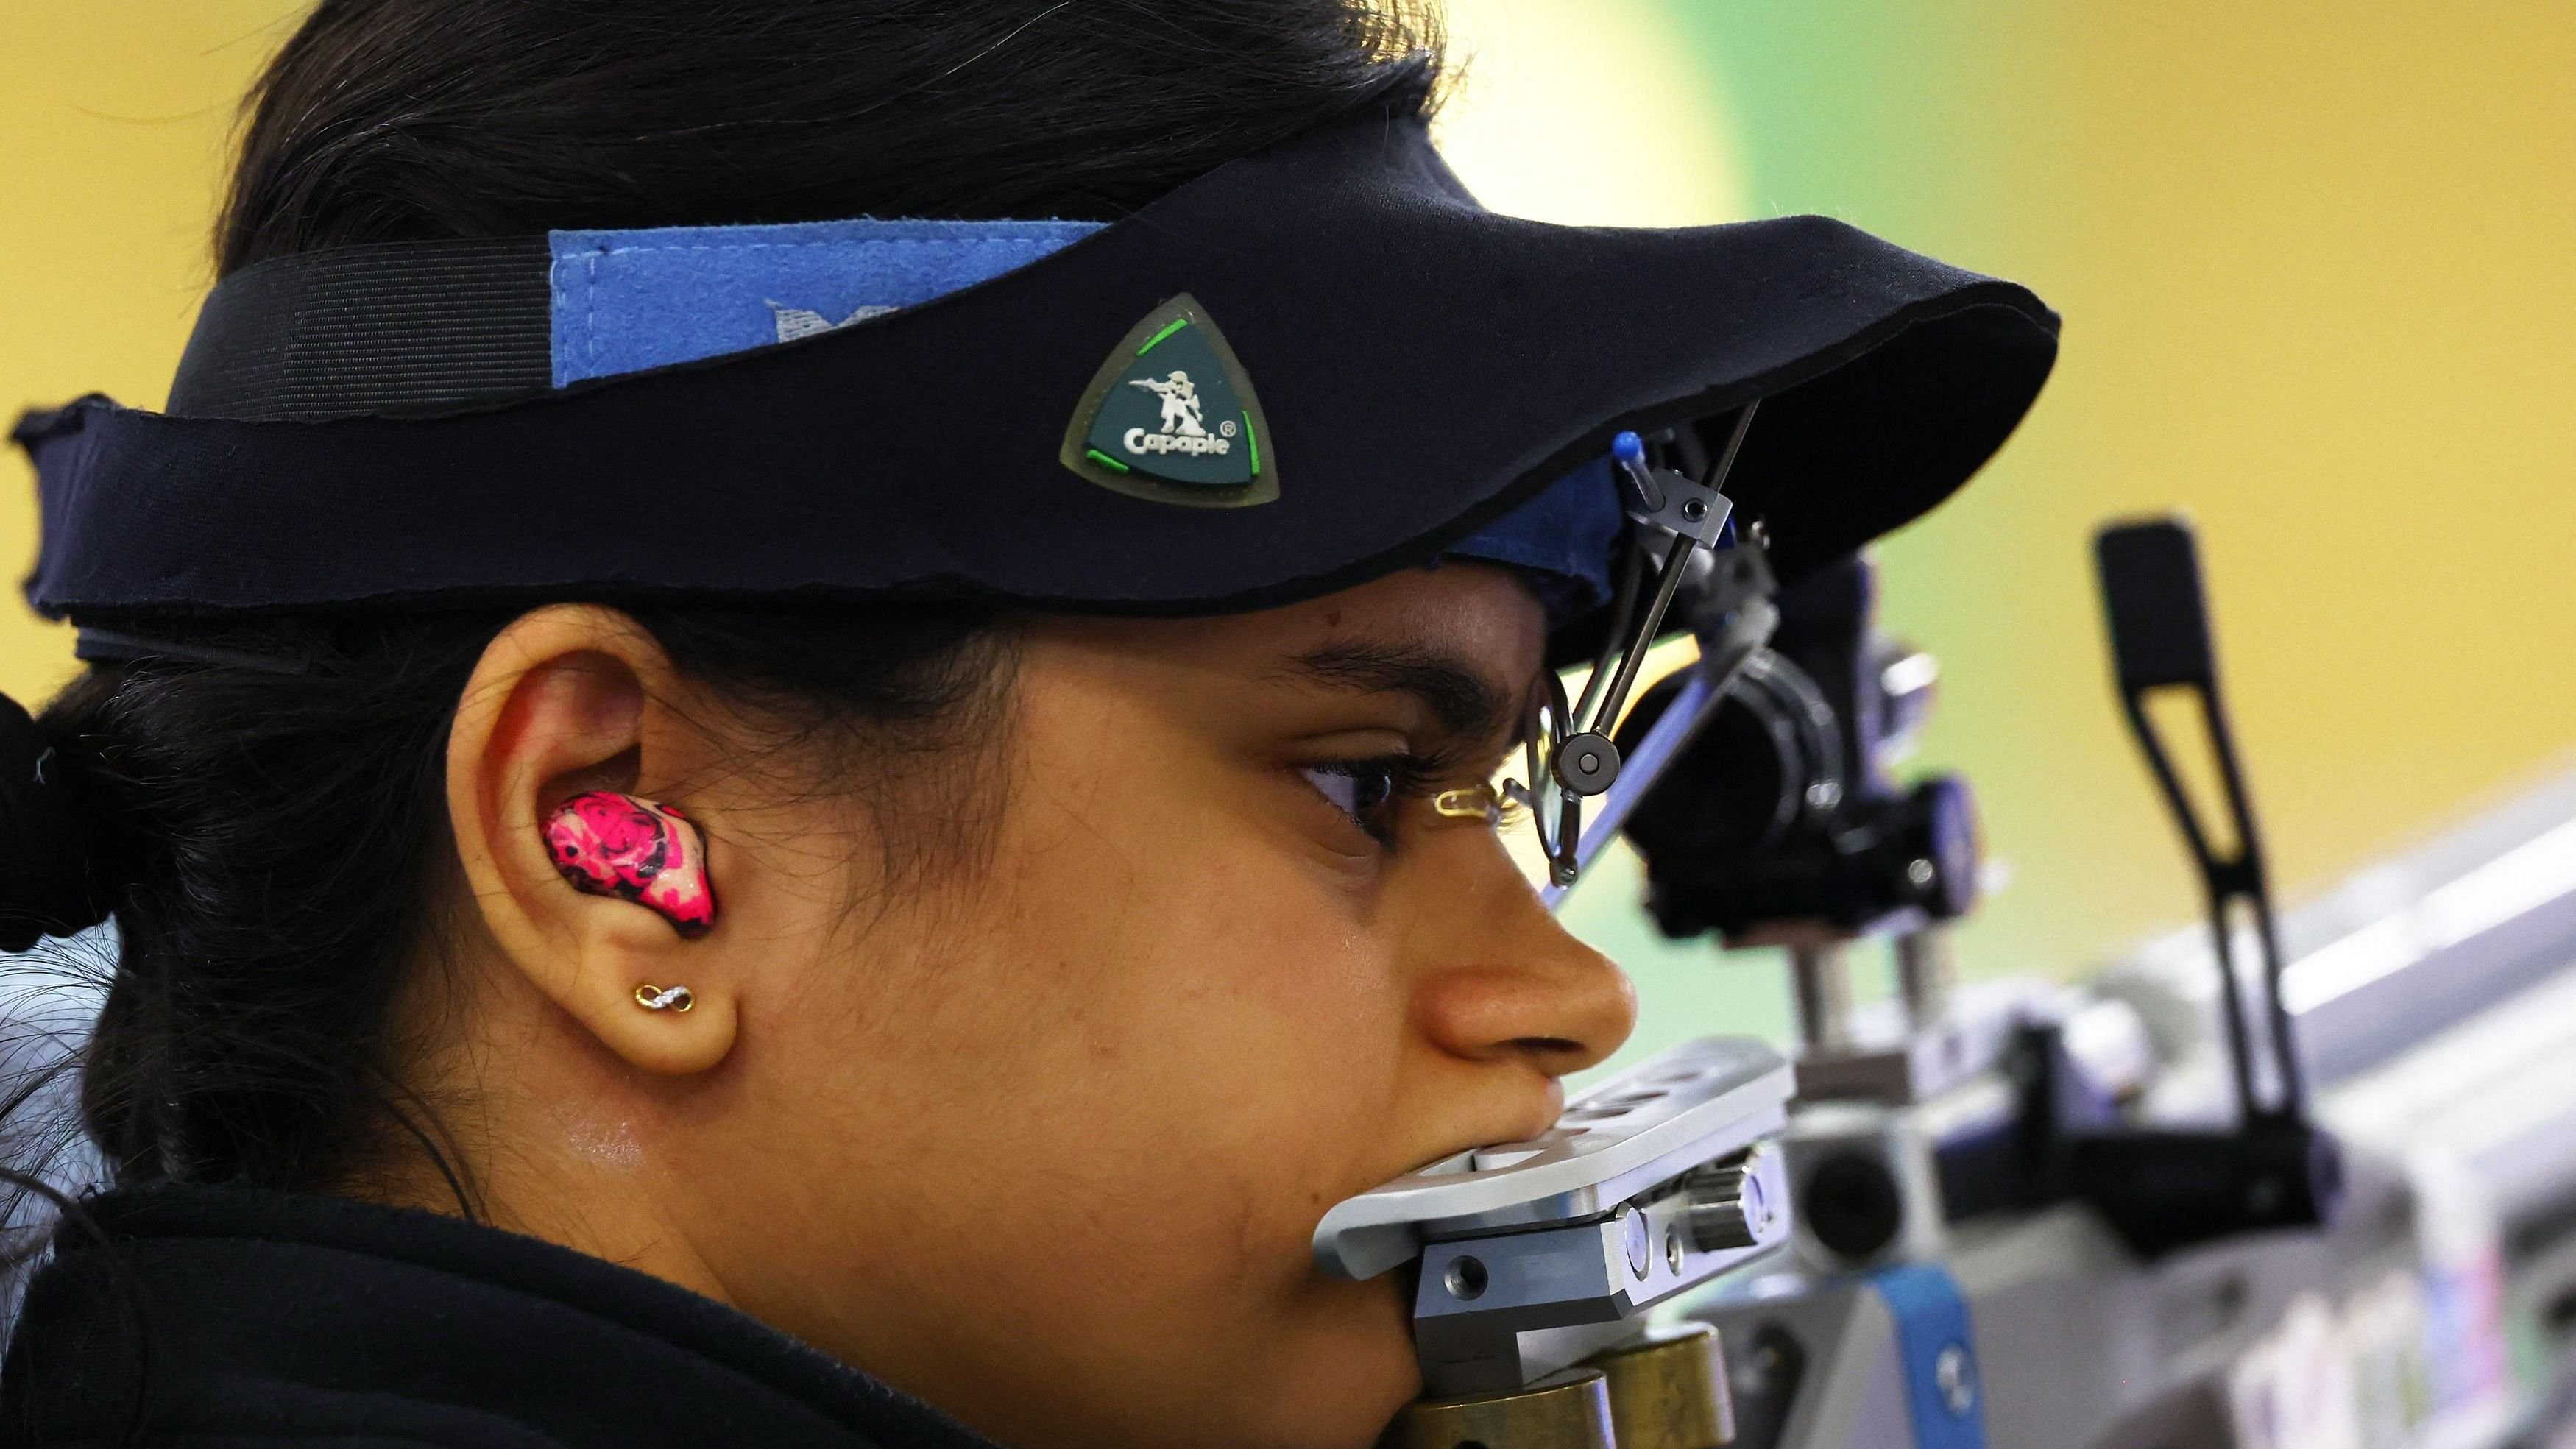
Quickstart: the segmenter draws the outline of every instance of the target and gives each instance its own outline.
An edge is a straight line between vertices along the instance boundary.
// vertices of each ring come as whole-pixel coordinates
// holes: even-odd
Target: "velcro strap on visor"
[[[1093,222],[856,219],[796,224],[554,232],[539,239],[376,244],[312,252],[261,263],[229,276],[211,292],[178,370],[167,409],[175,415],[250,420],[314,421],[343,416],[405,416],[489,406],[583,381],[745,351],[829,330],[945,296],[1024,266],[1101,229]]]

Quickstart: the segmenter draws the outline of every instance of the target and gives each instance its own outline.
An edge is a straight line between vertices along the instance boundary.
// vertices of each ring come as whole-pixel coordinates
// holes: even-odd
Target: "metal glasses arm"
[[[1770,575],[1757,550],[1721,556],[1718,576],[1703,615],[1716,625],[1701,637],[1701,656],[1679,692],[1620,765],[1617,777],[1600,799],[1589,829],[1576,833],[1572,861],[1577,878],[1619,832],[1642,799],[1720,707],[1749,662],[1762,651],[1778,625],[1778,612],[1769,599]],[[1540,892],[1543,905],[1557,910],[1572,885],[1551,883]]]
[[[1721,491],[1759,406],[1749,403],[1737,416],[1726,443],[1703,483],[1648,464],[1638,435],[1624,432],[1613,442],[1612,457],[1627,485],[1627,511],[1634,533],[1607,642],[1573,710],[1556,691],[1530,744],[1531,787],[1516,787],[1512,797],[1531,808],[1549,868],[1546,900],[1552,908],[1573,885],[1666,765],[1714,710],[1746,659],[1766,638],[1776,618],[1763,603],[1759,636],[1741,648],[1704,649],[1702,666],[1685,696],[1659,718],[1630,761],[1610,739],[1650,649],[1692,565],[1694,552],[1715,551],[1726,536],[1732,505]],[[1644,558],[1661,544],[1652,597],[1637,610]],[[1536,787],[1543,774],[1559,791],[1553,810]],[[1602,808],[1586,830],[1583,801],[1601,796]]]

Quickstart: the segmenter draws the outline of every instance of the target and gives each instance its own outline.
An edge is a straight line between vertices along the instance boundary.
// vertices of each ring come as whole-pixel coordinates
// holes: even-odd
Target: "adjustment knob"
[[[1892,835],[1894,858],[1902,858],[1903,883],[1892,886],[1893,902],[1918,906],[1936,921],[1962,917],[1976,904],[1982,860],[1981,832],[1973,795],[1965,780],[1955,775],[1939,775],[1920,784],[1899,808],[1904,822]]]
[[[1749,1154],[1732,1163],[1701,1169],[1686,1181],[1692,1200],[1686,1211],[1687,1228],[1696,1251],[1709,1252],[1756,1246],[1772,1222],[1773,1212],[1762,1182],[1755,1170],[1756,1156]]]
[[[1554,753],[1553,772],[1558,782],[1569,794],[1586,797],[1597,795],[1609,789],[1618,774],[1621,764],[1620,750],[1604,735],[1587,731],[1570,736]]]

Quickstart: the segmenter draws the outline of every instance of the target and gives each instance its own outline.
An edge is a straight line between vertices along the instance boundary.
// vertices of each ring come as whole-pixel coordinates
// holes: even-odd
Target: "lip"
[[[1561,1079],[1549,1078],[1548,1083],[1548,1102],[1545,1117],[1535,1128],[1497,1137],[1484,1137],[1455,1146],[1371,1182],[1344,1197],[1372,1190],[1400,1178],[1434,1170],[1467,1154],[1535,1138],[1552,1129],[1562,1115],[1564,1095]]]

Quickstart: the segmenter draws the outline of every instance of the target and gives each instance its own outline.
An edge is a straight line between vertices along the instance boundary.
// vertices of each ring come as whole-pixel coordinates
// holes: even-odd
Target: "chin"
[[[1364,1284],[1322,1284],[1305,1330],[1280,1345],[1267,1372],[1245,1374],[1237,1383],[1239,1413],[1225,1444],[1249,1449],[1369,1449],[1399,1409],[1418,1394],[1420,1379],[1411,1341],[1405,1274],[1398,1273]]]
[[[1417,1392],[1418,1378],[1409,1360],[1398,1376],[1358,1375],[1326,1383],[1304,1378],[1291,1385],[1242,1385],[1249,1393],[1239,1402],[1231,1432],[1212,1436],[1202,1429],[1186,1441],[1194,1449],[1221,1442],[1231,1449],[1372,1449],[1394,1416]]]

